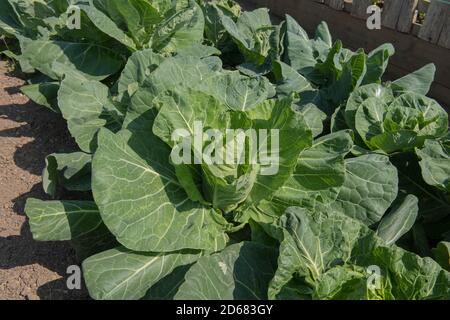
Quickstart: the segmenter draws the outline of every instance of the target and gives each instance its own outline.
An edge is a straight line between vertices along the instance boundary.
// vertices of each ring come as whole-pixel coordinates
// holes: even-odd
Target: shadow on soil
[[[30,102],[22,105],[15,105],[0,106],[0,117],[6,118],[21,124],[21,127],[0,130],[0,137],[33,137],[33,141],[27,143],[19,146],[14,155],[15,164],[19,167],[35,175],[40,175],[45,165],[45,157],[50,154],[56,152],[65,152],[77,149],[75,143],[68,133],[65,122],[60,115]]]
[[[20,236],[0,237],[0,269],[7,269],[34,264],[38,264],[57,273],[61,278],[44,284],[38,288],[37,295],[42,299],[87,299],[86,289],[76,290],[68,290],[66,283],[68,275],[66,272],[68,266],[79,264],[72,249],[67,242],[38,242],[33,240],[28,223],[25,223],[22,227]]]
[[[22,124],[17,128],[0,130],[0,137],[11,137],[16,138],[32,136],[33,140],[24,144],[19,144],[14,154],[14,161],[17,166],[35,175],[40,175],[45,165],[45,157],[51,153],[75,150],[75,143],[68,133],[65,123],[61,116],[29,102],[21,105],[14,104],[0,106],[0,117]],[[59,274],[62,278],[46,283],[38,288],[37,293],[41,299],[84,299],[88,297],[85,288],[78,290],[68,290],[66,284],[67,279],[66,268],[70,265],[79,264],[73,250],[67,242],[38,242],[33,240],[28,222],[23,224],[20,235],[16,236],[0,237],[0,269],[9,269],[17,267],[38,264]],[[48,199],[42,189],[40,184],[36,184],[31,190],[13,200],[13,212],[19,215],[24,215],[24,206],[27,198],[32,197],[40,199]],[[13,94],[18,92],[18,87],[7,88],[8,93]]]

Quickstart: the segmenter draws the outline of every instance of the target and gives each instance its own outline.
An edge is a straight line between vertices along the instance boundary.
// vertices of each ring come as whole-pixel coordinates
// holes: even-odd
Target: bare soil
[[[41,174],[45,164],[45,157],[52,153],[74,150],[74,143],[67,130],[66,125],[61,116],[31,102],[19,89],[25,82],[12,73],[10,66],[4,61],[0,61],[0,299],[84,299],[88,297],[85,289],[77,290],[68,290],[66,284],[67,277],[66,270],[69,265],[79,264],[72,248],[65,242],[37,242],[33,240],[24,211],[25,200],[29,197],[48,199],[41,187]]]

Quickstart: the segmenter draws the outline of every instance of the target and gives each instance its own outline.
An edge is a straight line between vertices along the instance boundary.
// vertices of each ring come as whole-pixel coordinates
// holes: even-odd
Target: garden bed
[[[383,44],[371,51],[344,47],[341,40],[333,38],[327,24],[322,21],[310,35],[291,15],[274,24],[267,8],[244,12],[234,1],[113,1],[77,2],[74,7],[67,2],[7,0],[0,16],[0,29],[9,50],[2,52],[18,64],[28,82],[19,90],[48,110],[38,113],[16,104],[28,102],[16,89],[5,89],[16,101],[7,96],[2,122],[5,148],[4,189],[12,179],[17,187],[5,192],[5,226],[3,253],[6,297],[84,298],[86,290],[68,291],[64,277],[66,268],[80,261],[89,296],[94,299],[211,299],[215,300],[286,299],[448,299],[450,295],[450,179],[448,114],[440,104],[427,96],[435,76],[436,66],[432,63],[391,82],[383,82],[385,71],[395,50],[392,44]],[[48,284],[36,274],[41,270],[55,280]],[[79,12],[79,27],[71,23],[71,15]],[[50,244],[30,244],[30,228],[34,240]],[[69,239],[78,259],[65,245]],[[7,278],[18,271],[19,281]],[[15,128],[26,121],[30,128]],[[22,84],[13,79],[9,88]],[[42,170],[42,185],[36,176]]]
[[[66,284],[66,267],[78,263],[73,250],[67,242],[37,242],[33,240],[24,212],[25,201],[29,196],[47,200],[41,186],[41,174],[45,164],[44,158],[50,153],[70,149],[74,145],[60,116],[35,104],[18,90],[25,82],[12,72],[12,66],[5,61],[0,61],[0,299],[78,299],[87,297],[86,292],[78,290],[68,291]]]

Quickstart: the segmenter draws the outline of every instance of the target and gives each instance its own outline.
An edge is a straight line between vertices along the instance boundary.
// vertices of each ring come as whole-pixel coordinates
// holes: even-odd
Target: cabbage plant
[[[65,0],[48,1],[40,0],[5,0],[0,15],[0,30],[4,30],[5,35],[14,36],[19,40],[19,48],[14,52],[9,50],[4,53],[20,62],[21,70],[27,73],[38,71],[42,75],[30,79],[30,84],[22,88],[23,92],[34,101],[58,112],[57,94],[60,83],[67,71],[77,71],[90,80],[100,80],[110,85],[120,73],[132,53],[142,49],[150,48],[156,52],[169,56],[174,51],[202,43],[205,23],[201,7],[194,0],[186,1],[158,1],[136,0],[131,1],[79,0],[75,1]]]
[[[448,139],[448,115],[438,103],[426,96],[434,76],[434,67],[430,65],[393,82],[383,82],[382,76],[394,51],[392,45],[383,45],[368,54],[343,48],[341,41],[334,41],[325,23],[320,24],[313,38],[289,15],[280,25],[272,25],[267,8],[244,13],[233,1],[77,1],[85,28],[77,31],[66,29],[67,2],[8,0],[0,19],[2,33],[16,36],[22,51],[9,54],[40,81],[22,89],[36,101],[61,113],[79,149],[47,156],[42,188],[53,200],[27,199],[25,210],[35,241],[71,241],[82,264],[84,279],[92,299],[450,299],[448,185],[449,168]],[[31,19],[47,11],[48,19]],[[26,54],[32,52],[47,52],[46,56]]]
[[[430,258],[422,258],[395,246],[396,240],[410,229],[417,214],[417,198],[411,194],[393,206],[398,194],[397,170],[385,155],[371,154],[347,158],[354,145],[351,131],[344,130],[314,138],[307,119],[295,103],[295,97],[277,97],[275,87],[265,77],[248,77],[237,72],[224,70],[216,56],[180,55],[158,60],[159,55],[149,50],[133,54],[119,81],[132,95],[121,126],[110,127],[100,120],[96,128],[79,121],[69,122],[69,129],[84,150],[93,156],[90,164],[92,199],[80,201],[54,201],[28,200],[26,210],[34,237],[39,240],[72,240],[85,259],[83,263],[84,276],[91,296],[97,299],[181,298],[185,299],[322,298],[442,298],[446,296],[448,273]],[[209,163],[175,164],[171,156],[178,145],[171,139],[176,129],[193,130],[196,121],[201,121],[206,129],[279,129],[279,168],[275,175],[264,175],[262,164],[245,162],[235,165]],[[63,82],[59,97],[62,114],[68,109],[77,110],[77,120],[84,117],[82,96],[96,94],[97,81],[79,79],[81,85],[68,76]],[[73,191],[73,182],[85,179],[83,163],[76,152],[73,163],[54,155],[47,160],[58,164],[46,170],[59,178],[51,181]],[[372,289],[367,285],[366,270],[371,264],[383,267],[382,288]],[[405,288],[397,288],[394,284],[404,277],[425,277],[426,290],[418,290],[405,281]],[[130,74],[137,75],[137,64],[157,65],[148,76],[131,81]],[[413,261],[415,273],[396,261],[404,255]],[[187,155],[194,157],[197,150],[191,142]],[[208,140],[199,147],[203,151],[212,145],[213,141]],[[66,85],[76,85],[78,90],[64,90]],[[89,116],[95,108],[91,107],[84,112]],[[369,228],[379,223],[379,231]],[[104,111],[112,110],[105,101]],[[336,282],[329,288],[331,279]],[[272,141],[267,141],[269,151]]]

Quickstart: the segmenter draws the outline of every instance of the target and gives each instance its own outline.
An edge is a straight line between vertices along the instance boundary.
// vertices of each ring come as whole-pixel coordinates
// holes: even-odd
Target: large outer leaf
[[[170,149],[154,135],[142,136],[139,132],[135,135],[126,130],[114,134],[103,128],[99,134],[99,147],[93,158],[93,193],[105,223],[116,236],[119,242],[131,249],[141,251],[168,252],[187,248],[192,249],[218,250],[224,247],[227,238],[220,225],[215,219],[221,220],[213,210],[194,203],[190,200],[176,179],[174,169],[169,163]]]
[[[153,127],[153,131],[158,137],[171,146],[175,145],[172,135],[176,129],[185,129],[193,137],[195,133],[194,122],[201,122],[203,126],[217,129],[225,127],[229,123],[225,122],[225,118],[227,107],[221,103],[212,96],[196,91],[189,91],[185,93],[175,93],[169,96],[164,97],[160,99],[161,109],[157,116]],[[195,150],[200,152],[203,150]]]
[[[344,158],[348,153],[352,146],[352,140],[349,132],[341,131],[323,137],[315,141],[311,147],[301,152],[299,157],[297,166],[293,174],[288,178],[284,184],[270,199],[250,208],[242,217],[250,216],[256,221],[263,222],[267,222],[276,218],[282,215],[289,206],[298,206],[313,209],[320,205],[330,205],[337,197],[339,193],[340,187],[345,181],[346,172]]]
[[[201,43],[203,39],[205,21],[202,10],[196,2],[192,0],[189,0],[189,5],[188,7],[177,12],[172,16],[161,23],[155,31],[152,40],[152,48],[156,51],[166,53],[171,52],[197,44]]]
[[[82,152],[72,152],[74,153],[60,154],[52,154],[46,157],[46,167],[43,173],[43,188],[46,193],[55,197],[58,186],[62,185],[65,189],[73,191],[87,191],[91,190],[91,156]]]
[[[0,54],[5,55],[5,56],[18,62],[21,70],[24,73],[31,74],[36,72],[36,71],[31,65],[29,61],[22,56],[24,55],[18,55],[9,50],[5,50],[0,52],[2,53]]]
[[[398,93],[409,92],[414,92],[418,94],[426,95],[429,91],[432,83],[434,81],[434,77],[436,69],[435,65],[432,63],[430,63],[408,75],[396,80],[392,84],[393,89]]]
[[[210,77],[215,74],[205,60],[199,59],[198,57],[188,56],[175,56],[177,57],[167,59],[148,77],[144,80],[143,87],[150,91],[156,96],[166,91],[177,89],[177,91],[187,88],[192,88],[198,85],[203,81],[205,81]]]
[[[101,218],[97,207],[95,203],[90,201],[43,201],[31,198],[27,200],[25,211],[29,219],[32,234],[34,239],[40,241],[56,241],[71,240],[72,244],[75,248],[80,259],[83,259],[91,255],[111,248],[117,245],[116,241],[104,224]]]
[[[80,28],[71,29],[67,22],[71,15],[75,13],[75,8],[71,6],[71,9],[64,13],[60,18],[62,25],[56,29],[58,39],[63,39],[66,41],[78,43],[79,42],[98,44],[107,48],[114,48],[114,52],[121,53],[128,55],[130,49],[115,39],[107,33],[103,32],[100,27],[99,28],[84,10],[80,10]],[[88,1],[82,0],[73,0],[78,2],[80,8],[85,7]]]
[[[197,260],[200,254],[195,252],[155,253],[140,253],[131,251],[123,247],[119,247],[101,253],[91,257],[83,262],[83,270],[86,283],[90,296],[96,299],[114,300],[125,299],[129,300],[142,298],[150,288],[160,280],[173,271],[177,267],[189,264]]]
[[[241,9],[239,5],[233,1],[223,0],[219,1],[215,1],[211,3],[206,2],[202,7],[205,17],[205,35],[208,40],[212,42],[215,47],[220,48],[227,45],[228,36],[224,27],[221,22],[219,14],[221,13],[228,16],[234,21],[238,18],[241,13]]]
[[[298,206],[312,209],[325,205],[330,205],[337,199],[341,185],[345,182],[346,171],[344,158],[349,152],[352,146],[352,141],[351,137],[347,131],[341,131],[323,137],[315,141],[311,147],[301,152],[299,157],[297,166],[293,174],[287,179],[283,185],[270,199],[261,201],[260,203],[251,207],[240,216],[241,221],[244,221],[251,217],[255,221],[267,223],[272,222],[283,214],[288,207],[293,206]]]
[[[129,81],[131,92],[132,94],[136,89],[136,82],[143,81],[136,94],[139,97],[133,97],[124,121],[124,128],[126,128],[131,124],[135,129],[139,126],[145,131],[152,131],[154,117],[146,118],[143,114],[151,114],[157,111],[158,104],[154,103],[155,98],[159,95],[174,89],[181,91],[185,89],[194,87],[203,81],[207,81],[208,78],[215,74],[204,60],[190,56],[178,56],[166,59],[160,63],[159,67],[154,70],[150,65],[149,76],[141,75],[136,79],[130,79],[135,77],[137,73],[132,71],[135,58],[132,56],[120,80],[122,90]],[[149,51],[142,51],[142,55],[145,57]],[[131,70],[130,74],[131,78],[127,76]],[[140,53],[134,55],[138,57]]]
[[[150,38],[156,25],[163,20],[162,12],[158,12],[157,8],[151,3],[146,0],[118,0],[114,1],[102,0],[95,0],[93,5],[81,5],[80,7],[85,11],[96,27],[109,36],[128,46],[132,51],[137,48],[148,47]]]
[[[296,105],[294,109],[302,114],[306,123],[311,130],[314,138],[321,135],[324,129],[323,120],[327,119],[327,115],[322,111],[313,103],[306,102],[302,104],[303,100],[300,100],[300,105]]]
[[[150,76],[151,72],[155,69],[161,64],[165,57],[153,52],[150,48],[145,50],[135,52],[135,53],[129,58],[125,67],[118,82],[118,93],[127,92],[131,96],[144,82],[146,78]]]
[[[212,60],[219,57],[212,57],[213,56],[217,56],[221,54],[221,51],[214,47],[209,46],[207,45],[199,44],[195,44],[189,47],[182,48],[176,51],[176,56],[182,56],[189,57],[187,56],[196,57],[200,59],[203,58],[211,57]]]
[[[447,142],[441,142],[433,140],[426,140],[423,149],[416,149],[416,152],[420,159],[420,166],[422,170],[422,175],[426,183],[444,190],[450,191],[450,146],[445,144]]]
[[[240,75],[237,71],[232,73],[221,74],[214,77],[208,81],[204,81],[198,86],[198,90],[205,92],[213,96],[233,110],[242,111],[248,110],[265,101],[269,95],[268,88],[269,84],[266,78],[262,77],[254,77],[252,78]]]
[[[323,91],[327,99],[337,105],[346,101],[354,90],[360,86],[367,71],[366,60],[366,56],[363,50],[359,50],[341,65],[342,72],[338,78],[326,88]],[[335,62],[336,56],[333,60],[333,68],[339,69]],[[327,113],[330,115],[335,111],[333,109]]]
[[[310,40],[305,30],[290,16],[286,14],[286,25],[285,48],[285,54],[284,61],[293,68],[308,79],[313,72],[318,60],[324,61],[328,52],[329,52],[331,46],[326,42],[325,42],[320,39]]]
[[[160,280],[149,289],[145,295],[144,299],[153,300],[173,300],[180,286],[184,283],[185,279],[185,275],[192,265],[183,265],[176,268],[169,274]]]
[[[277,85],[276,90],[279,95],[284,95],[288,96],[294,92],[298,92],[297,93],[312,89],[311,83],[304,77],[298,73],[295,69],[288,65],[280,61],[275,61],[273,64],[273,72],[277,81]]]
[[[29,61],[32,66],[53,79],[58,79],[62,76],[54,72],[52,65],[55,61],[61,63],[83,74],[86,78],[90,79],[101,80],[119,71],[123,64],[123,60],[112,50],[92,43],[79,43],[60,41],[32,40],[21,37],[20,41],[23,57]]]
[[[35,240],[44,241],[55,241],[70,240],[84,235],[95,230],[98,231],[104,226],[101,219],[98,209],[94,202],[84,201],[43,201],[35,199],[28,199],[26,206],[25,211],[30,220],[30,226]]]
[[[285,19],[286,17],[286,31],[291,34],[299,36],[299,37],[304,39],[308,41],[309,37],[307,33],[297,22],[293,17],[287,14],[286,13]]]
[[[395,50],[392,44],[388,43],[379,46],[368,54],[366,59],[367,71],[366,75],[365,75],[362,83],[363,85],[373,83],[380,83],[383,75],[388,65],[389,58],[395,54]]]
[[[307,282],[314,284],[323,273],[331,268],[337,263],[344,263],[350,260],[353,251],[359,239],[368,233],[368,229],[362,225],[345,216],[331,212],[327,214],[313,213],[300,208],[293,207],[287,210],[286,214],[281,218],[280,223],[283,230],[283,238],[280,247],[280,252],[278,260],[278,268],[271,282],[269,289],[269,298],[275,298],[282,288],[285,285],[297,274],[305,278]],[[366,251],[371,249],[372,244],[368,241]]]
[[[372,154],[346,160],[346,167],[347,173],[345,181],[341,188],[336,201],[331,204],[332,208],[364,223],[369,225],[379,221],[397,196],[398,186],[398,176],[396,168],[389,162],[389,158],[385,156]]]
[[[229,17],[219,10],[219,15],[222,25],[231,37],[248,61],[261,65],[269,54],[274,50],[277,50],[271,44],[272,39],[275,29],[272,25],[267,8],[260,8],[253,11],[243,13],[238,19],[236,23]]]
[[[42,35],[46,36],[54,32],[57,27],[61,27],[65,21],[58,16],[65,13],[69,4],[66,0],[45,1],[41,0],[31,1],[33,0],[4,0],[2,3],[2,11],[0,14],[0,29],[2,29],[9,35],[20,36],[25,36],[34,38],[39,37]]]
[[[105,126],[116,130],[121,127],[121,122],[116,115],[117,111],[111,101],[109,95],[109,91],[107,86],[97,81],[87,80],[68,74],[62,82],[58,95],[59,107],[63,116],[68,121],[68,128],[71,134],[75,139],[81,150],[88,153],[95,151],[97,144],[96,139],[96,135],[99,129]]]
[[[57,93],[59,89],[59,83],[55,82],[42,82],[44,83],[33,84],[22,86],[20,89],[26,96],[36,103],[44,106],[55,112],[59,112],[57,100]]]
[[[318,26],[316,29],[315,35],[315,39],[318,40],[320,39],[321,40],[327,44],[330,48],[332,45],[332,37],[329,30],[327,23],[324,21],[322,21]]]
[[[102,32],[106,34],[115,39],[126,46],[132,50],[136,50],[136,46],[132,39],[113,22],[106,14],[99,10],[93,5],[88,5],[78,4],[78,7],[85,12],[94,25]]]
[[[2,4],[2,9],[0,13],[0,28],[8,33],[13,35],[25,33],[24,32],[26,29],[24,23],[21,19],[19,14],[16,9],[9,0],[5,0]]]
[[[445,269],[450,272],[450,242],[443,241],[438,244],[436,248],[432,250],[434,259]]]
[[[234,299],[243,300],[267,299],[267,288],[276,266],[276,252],[273,248],[264,246],[253,242],[240,242],[242,243],[232,245],[220,252],[213,255],[200,258],[198,262],[188,271],[185,277],[186,282],[182,284],[178,292],[175,296],[176,299],[201,300],[230,300]]]
[[[340,186],[344,183],[345,177],[345,171],[344,158],[350,151],[353,145],[352,138],[349,131],[339,131],[339,132],[324,136],[314,141],[312,147],[302,151],[298,159],[298,163],[293,176],[297,183],[306,190],[321,190]]]
[[[416,220],[419,210],[417,197],[411,195],[407,195],[391,212],[382,219],[377,229],[377,235],[385,241],[389,245],[394,243],[410,230]]]
[[[41,241],[55,241],[70,240],[72,245],[75,249],[79,259],[82,260],[94,254],[117,246],[117,241],[104,224],[101,218],[97,207],[93,201],[43,201],[29,198],[25,206],[25,211],[29,219],[31,230],[34,239]]]
[[[301,279],[313,289],[313,298],[330,299],[370,299],[374,298],[391,299],[401,299],[450,298],[450,274],[441,268],[436,262],[429,258],[423,258],[394,246],[385,247],[380,239],[369,229],[356,221],[341,214],[330,211],[326,213],[316,212],[308,212],[300,208],[291,208],[282,218],[280,223],[283,228],[283,234],[278,263],[278,269],[271,283],[269,290],[269,298],[276,298],[283,287],[294,279]],[[368,288],[368,275],[363,283],[362,274],[370,266],[380,266],[381,275],[380,288]]]
[[[148,28],[161,21],[162,17],[161,16],[171,9],[175,9],[175,4],[170,1],[160,0],[152,0],[151,3],[147,0],[119,0],[115,1],[103,0],[93,0],[94,6],[99,9],[107,15],[119,26],[126,30],[130,31],[130,33],[135,33],[139,32],[141,28]],[[85,0],[80,0],[78,1],[82,2]]]

